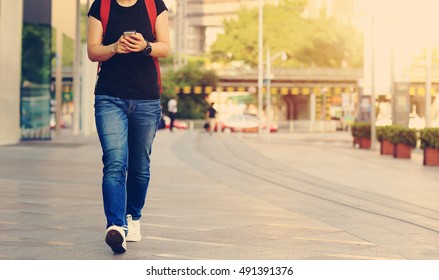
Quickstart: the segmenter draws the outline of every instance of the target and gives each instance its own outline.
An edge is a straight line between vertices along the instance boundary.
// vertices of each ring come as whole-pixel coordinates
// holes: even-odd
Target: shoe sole
[[[106,235],[105,242],[106,240],[107,245],[111,247],[112,251],[115,253],[122,253],[126,252],[126,248],[123,246],[124,238],[117,230],[110,230]]]
[[[128,242],[136,242],[141,241],[141,236],[136,237],[128,236],[126,238],[127,243]]]

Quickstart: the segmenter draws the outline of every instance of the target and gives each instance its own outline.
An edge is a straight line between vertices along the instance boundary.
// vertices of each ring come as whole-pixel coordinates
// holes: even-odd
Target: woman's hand
[[[113,44],[113,52],[116,54],[123,54],[130,53],[131,51],[128,47],[129,42],[128,42],[127,38],[129,37],[123,35],[114,43]]]
[[[128,52],[139,52],[143,51],[146,47],[147,46],[147,42],[146,41],[141,33],[136,33],[136,34],[128,36],[122,36],[122,39],[120,39],[123,45],[124,50]]]

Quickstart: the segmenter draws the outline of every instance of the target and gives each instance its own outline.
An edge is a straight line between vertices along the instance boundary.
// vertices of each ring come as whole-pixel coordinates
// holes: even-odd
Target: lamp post
[[[62,32],[59,26],[57,26],[56,31],[56,58],[55,89],[56,111],[56,117],[55,136],[57,137],[61,135],[61,130],[62,108],[62,58],[63,54],[62,43]]]
[[[287,57],[286,53],[287,52],[283,51],[277,53],[272,56],[270,54],[270,48],[271,47],[267,46],[266,57],[266,118],[267,136],[269,140],[270,138],[270,126],[271,104],[271,80],[272,76],[271,69],[271,63],[278,58],[282,58],[282,61],[286,61]]]
[[[425,104],[425,127],[427,128],[431,126],[431,100],[432,100],[431,96],[432,80],[431,76],[432,66],[432,48],[427,46],[426,50],[427,54],[426,55],[426,83]]]
[[[270,48],[271,47],[267,46],[266,55],[266,121],[267,137],[269,141],[270,139],[270,123],[271,103],[271,61],[272,61],[270,53]]]
[[[376,123],[375,94],[375,44],[374,35],[375,37],[374,30],[374,16],[372,15],[370,21],[371,19],[370,25],[371,23],[371,39],[370,44],[371,42],[371,84],[370,105],[370,114],[371,134],[371,149],[375,149],[376,143]]]
[[[259,123],[258,132],[259,138],[261,138],[262,128],[262,106],[263,76],[263,0],[259,0],[259,7],[258,30],[258,111]]]
[[[174,70],[175,70],[187,64],[187,57],[186,53],[187,49],[187,41],[188,41],[186,13],[187,9],[187,0],[178,0],[177,2],[175,18],[176,23],[175,26],[175,49],[173,61],[173,66]]]
[[[80,0],[76,0],[76,35],[74,56],[73,75],[73,88],[74,112],[73,127],[73,131],[74,135],[78,135],[80,131],[80,114],[82,109],[80,105],[81,94],[80,89],[80,80],[81,76],[80,72],[81,64],[81,5]]]

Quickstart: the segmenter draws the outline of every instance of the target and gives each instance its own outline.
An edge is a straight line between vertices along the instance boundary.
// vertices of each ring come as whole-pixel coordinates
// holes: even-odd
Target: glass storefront
[[[51,138],[50,125],[50,93],[52,50],[52,28],[50,22],[50,9],[44,11],[46,12],[36,13],[32,12],[37,4],[48,7],[51,2],[47,0],[31,1],[28,0],[24,2],[24,19],[22,35],[22,52],[20,116],[21,139],[26,140],[33,139],[46,140]]]

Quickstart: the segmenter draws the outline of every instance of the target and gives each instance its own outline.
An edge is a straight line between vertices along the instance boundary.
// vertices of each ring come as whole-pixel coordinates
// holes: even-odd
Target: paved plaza
[[[406,160],[379,155],[378,150],[362,150],[352,147],[352,139],[348,132],[280,134],[260,137],[256,134],[209,134],[202,131],[179,131],[172,133],[167,130],[158,132],[153,148],[151,183],[142,219],[142,242],[128,243],[128,251],[124,254],[113,254],[104,241],[105,222],[101,194],[102,163],[100,146],[96,135],[75,137],[66,132],[51,141],[32,141],[0,147],[0,260],[106,260],[115,259],[138,260],[241,260],[245,259],[322,260],[439,260],[439,168],[422,166],[422,151],[414,150],[412,159]]]

